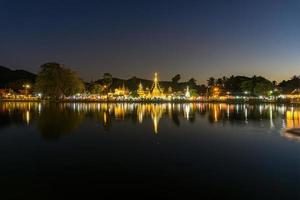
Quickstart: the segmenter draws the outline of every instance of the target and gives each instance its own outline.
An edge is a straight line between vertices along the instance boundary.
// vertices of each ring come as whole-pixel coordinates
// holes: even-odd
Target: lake
[[[2,197],[19,199],[23,197],[42,198],[66,197],[79,195],[87,197],[92,194],[100,197],[121,194],[130,194],[158,197],[178,197],[178,195],[196,194],[198,198],[211,199],[221,197],[248,199],[300,199],[300,135],[287,132],[288,129],[300,127],[300,107],[282,105],[264,104],[260,105],[195,103],[179,104],[168,103],[164,104],[117,103],[113,104],[99,103],[63,103],[59,104],[14,102],[1,102],[0,107],[0,172]]]

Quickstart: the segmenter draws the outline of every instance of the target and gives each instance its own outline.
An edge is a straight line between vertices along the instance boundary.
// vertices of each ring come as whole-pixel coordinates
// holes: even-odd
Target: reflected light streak
[[[26,112],[26,123],[29,124],[30,122],[30,113],[28,109]]]

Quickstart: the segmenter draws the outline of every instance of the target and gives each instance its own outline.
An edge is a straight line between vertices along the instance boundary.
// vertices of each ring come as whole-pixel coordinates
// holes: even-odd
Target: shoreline
[[[62,100],[54,101],[42,99],[31,99],[33,100],[25,99],[0,99],[0,103],[3,102],[29,102],[27,103],[34,102],[38,103],[43,102],[64,103],[157,103],[155,104],[164,103],[217,103],[238,104],[267,104],[265,103],[271,104],[275,104],[296,105],[300,105],[300,102],[291,102],[287,100],[284,101],[280,100],[228,100],[107,100]]]

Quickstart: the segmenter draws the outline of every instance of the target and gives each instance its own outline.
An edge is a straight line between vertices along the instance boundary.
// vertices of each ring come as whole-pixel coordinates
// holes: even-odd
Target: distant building
[[[123,87],[116,88],[113,95],[120,96],[125,96],[129,94],[129,90],[126,88],[125,87],[124,82],[122,86]]]
[[[154,77],[153,84],[151,88],[152,89],[146,88],[145,91],[141,82],[140,83],[138,86],[137,93],[140,96],[138,97],[150,99],[155,98],[165,98],[166,96],[163,92],[159,85],[158,76],[157,72],[156,74],[155,72]]]
[[[146,93],[144,89],[143,90],[143,86],[141,82],[140,83],[138,87],[137,94],[140,95],[138,96],[143,98],[146,97]]]
[[[293,90],[290,94],[286,95],[286,99],[287,98],[291,100],[291,103],[299,103],[300,101],[300,88],[296,88],[298,89]]]
[[[151,91],[149,97],[152,98],[161,98],[165,97],[165,96],[159,85],[158,76],[158,75],[156,72],[154,75],[153,87],[152,85]]]
[[[7,95],[8,91],[5,89],[0,89],[0,97],[5,97],[3,96]]]
[[[185,97],[187,98],[190,98],[191,97],[189,89],[189,87],[188,85],[185,93]]]

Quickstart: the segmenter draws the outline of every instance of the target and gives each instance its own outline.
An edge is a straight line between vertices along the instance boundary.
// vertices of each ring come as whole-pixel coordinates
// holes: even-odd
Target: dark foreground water
[[[300,126],[300,108],[283,106],[267,105],[185,104],[70,104],[10,103],[0,103],[0,168],[1,188],[0,199],[29,197],[33,198],[48,199],[82,196],[86,199],[92,195],[96,195],[96,199],[111,197],[117,195],[129,195],[158,198],[163,196],[172,197],[196,195],[197,199],[210,199],[218,197],[227,197],[245,199],[300,199],[300,136],[286,132],[287,129]]]

